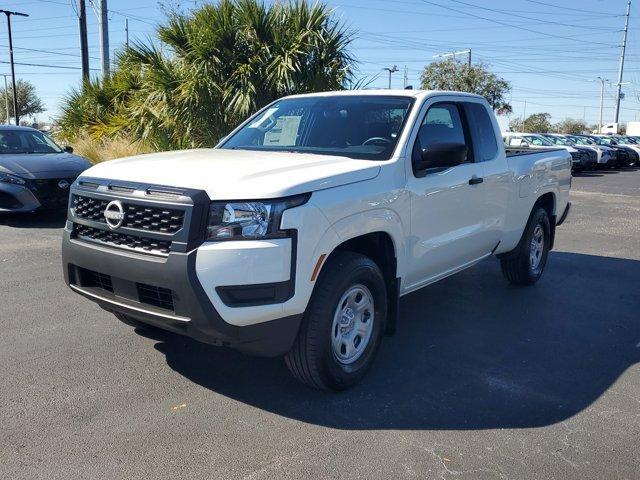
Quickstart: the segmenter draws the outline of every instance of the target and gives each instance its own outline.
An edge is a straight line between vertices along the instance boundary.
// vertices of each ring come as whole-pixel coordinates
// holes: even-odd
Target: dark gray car
[[[82,157],[73,154],[70,147],[61,148],[52,139],[33,128],[4,125],[0,127],[0,214],[10,212],[28,212],[43,208],[50,209],[62,208],[67,205],[70,186],[79,174],[91,166],[90,162]]]

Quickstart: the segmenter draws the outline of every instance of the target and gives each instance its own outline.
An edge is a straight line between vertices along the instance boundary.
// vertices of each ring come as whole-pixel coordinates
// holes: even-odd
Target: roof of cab
[[[313,97],[346,96],[399,96],[417,98],[423,98],[428,96],[445,95],[467,96],[473,98],[477,98],[484,99],[480,95],[464,92],[451,91],[429,90],[395,89],[362,89],[360,90],[346,90],[319,92],[287,96],[286,98]]]

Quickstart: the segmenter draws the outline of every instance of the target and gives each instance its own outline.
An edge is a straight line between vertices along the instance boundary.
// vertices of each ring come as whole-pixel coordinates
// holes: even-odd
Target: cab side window
[[[437,103],[431,106],[426,113],[419,129],[412,153],[412,162],[414,166],[414,173],[417,173],[415,167],[420,160],[421,155],[423,151],[428,150],[439,144],[450,144],[467,145],[468,149],[464,163],[473,162],[473,148],[472,150],[468,130],[460,106],[454,103]]]
[[[483,104],[467,102],[465,107],[474,143],[476,146],[476,161],[486,161],[493,160],[498,154],[498,145],[496,140],[494,127],[488,112]]]

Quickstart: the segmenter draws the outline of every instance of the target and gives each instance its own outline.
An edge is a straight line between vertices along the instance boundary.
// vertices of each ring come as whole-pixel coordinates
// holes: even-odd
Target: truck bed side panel
[[[507,157],[508,167],[513,173],[514,187],[511,191],[505,221],[503,238],[495,253],[502,253],[512,250],[519,242],[535,202],[544,194],[551,192],[554,196],[554,209],[553,214],[559,217],[565,209],[569,199],[569,193],[571,182],[571,155],[565,150],[535,152]]]

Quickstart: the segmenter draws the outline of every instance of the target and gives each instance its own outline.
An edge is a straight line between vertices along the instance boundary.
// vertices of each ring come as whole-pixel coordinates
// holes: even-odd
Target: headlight
[[[286,210],[306,203],[310,195],[306,194],[274,200],[214,202],[210,205],[206,239],[210,240],[282,238],[287,236],[287,232],[280,230],[282,213]]]
[[[0,172],[0,182],[10,183],[18,185],[23,185],[27,182],[22,178],[8,173],[2,172]]]

